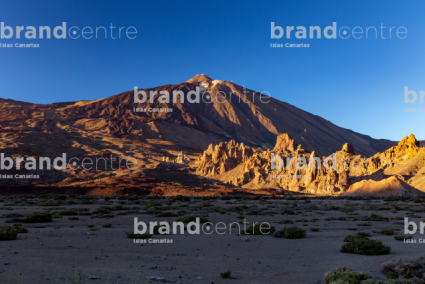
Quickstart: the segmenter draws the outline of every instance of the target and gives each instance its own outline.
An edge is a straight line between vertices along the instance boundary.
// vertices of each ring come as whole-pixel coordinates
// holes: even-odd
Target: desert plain
[[[424,237],[418,233],[413,235],[414,244],[396,240],[394,236],[403,234],[405,216],[417,224],[424,218],[424,200],[419,197],[404,198],[400,197],[316,197],[289,195],[266,197],[244,195],[240,196],[200,196],[196,197],[116,196],[42,195],[8,195],[0,197],[0,226],[25,227],[27,231],[18,234],[16,240],[0,240],[0,283],[226,283],[325,283],[324,274],[329,270],[344,266],[366,273],[375,279],[386,279],[381,270],[382,264],[388,261],[423,256],[424,244],[420,242]],[[125,235],[134,231],[134,217],[147,223],[151,221],[174,221],[186,216],[196,216],[206,218],[213,226],[222,221],[227,229],[193,235],[186,233],[165,235],[155,234],[141,242]],[[370,233],[370,239],[379,240],[385,245],[391,247],[390,253],[383,255],[360,255],[340,252],[345,237],[359,232]],[[255,222],[269,224],[279,231],[286,227],[296,226],[306,231],[306,237],[298,239],[276,238],[273,233],[261,235],[243,235],[244,221],[247,228]],[[41,212],[52,217],[50,221],[33,223],[30,217],[33,212]],[[150,243],[160,239],[172,240],[172,243]],[[222,278],[221,273],[231,271],[230,278]]]

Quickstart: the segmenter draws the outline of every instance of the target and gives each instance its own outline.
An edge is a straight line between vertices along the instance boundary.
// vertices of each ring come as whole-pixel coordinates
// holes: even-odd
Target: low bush
[[[159,203],[150,202],[148,203],[143,207],[142,206],[142,210],[148,210],[158,206],[161,206],[161,204]]]
[[[59,205],[55,202],[50,200],[40,200],[37,205],[40,206],[57,206]]]
[[[362,232],[359,232],[353,235],[349,235],[345,237],[343,241],[346,242],[350,242],[360,239],[368,239],[370,236],[370,234]]]
[[[404,235],[397,235],[393,237],[395,238],[394,239],[399,241],[403,241],[408,239],[412,239],[413,236],[411,234],[410,236]]]
[[[28,233],[28,229],[23,226],[20,224],[14,224],[12,228],[18,232],[19,233]]]
[[[52,215],[48,213],[40,212],[34,212],[24,218],[23,219],[22,221],[26,223],[37,223],[52,222]]]
[[[417,278],[424,280],[425,270],[425,261],[423,257],[408,259],[400,259],[396,261],[391,261],[384,263],[381,270],[384,275],[391,279],[395,279],[401,277],[406,279]]]
[[[327,283],[342,284],[361,284],[363,280],[367,280],[369,278],[367,274],[363,272],[357,272],[347,267],[343,266],[335,269],[333,269],[325,274],[325,280]]]
[[[273,235],[273,237],[291,239],[299,239],[304,238],[307,234],[306,230],[299,228],[295,226],[291,226],[293,227],[286,228],[286,227],[280,231],[276,231]]]
[[[231,272],[232,271],[228,270],[224,272],[222,272],[220,273],[220,277],[223,278],[231,278]]]
[[[107,206],[102,206],[100,207],[99,207],[92,212],[94,214],[107,214],[111,212],[112,210],[112,208]]]
[[[141,234],[137,234],[126,232],[126,234],[127,238],[136,239],[142,239],[151,238],[152,236],[151,234],[147,233]]]
[[[389,218],[385,217],[375,214],[371,214],[370,217],[371,220],[374,221],[388,221]]]
[[[394,230],[392,229],[382,229],[381,232],[381,234],[388,235],[394,235]]]
[[[391,279],[387,280],[377,280],[369,277],[366,273],[362,272],[357,272],[349,268],[345,267],[341,267],[332,270],[325,274],[325,279],[327,283],[332,284],[419,284],[423,283],[418,278],[404,279],[399,279],[395,280]]]
[[[349,253],[363,255],[385,255],[390,253],[391,251],[391,247],[389,246],[383,245],[381,241],[376,240],[372,240],[365,238],[361,238],[348,242],[342,246],[340,251],[344,253]]]
[[[16,239],[18,235],[18,231],[15,229],[11,227],[5,227],[1,229],[0,230],[0,240],[14,240]]]
[[[332,205],[328,205],[328,208],[331,210],[339,210],[340,208],[340,207]]]

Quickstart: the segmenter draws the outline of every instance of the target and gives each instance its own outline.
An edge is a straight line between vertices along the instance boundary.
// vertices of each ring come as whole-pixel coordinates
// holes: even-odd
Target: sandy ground
[[[23,224],[30,231],[19,235],[17,240],[0,241],[0,283],[12,283],[19,278],[19,283],[71,283],[78,276],[80,283],[147,283],[147,278],[154,276],[181,283],[294,283],[307,284],[325,283],[322,275],[329,270],[344,265],[359,271],[364,271],[373,276],[386,279],[379,271],[384,261],[423,256],[425,244],[409,244],[397,241],[393,237],[377,233],[384,228],[403,228],[403,220],[390,220],[386,222],[349,220],[361,216],[369,216],[373,213],[392,218],[401,217],[412,211],[415,217],[408,217],[418,223],[422,219],[423,205],[411,202],[397,202],[389,205],[381,200],[364,201],[344,200],[312,200],[310,204],[302,200],[269,199],[265,201],[251,200],[210,200],[212,206],[202,207],[199,211],[183,205],[182,209],[206,216],[211,223],[223,222],[227,224],[242,221],[236,216],[243,216],[249,222],[267,222],[279,229],[285,226],[277,223],[283,219],[296,220],[318,218],[317,222],[294,223],[298,226],[307,230],[307,237],[303,239],[292,239],[275,238],[269,235],[253,236],[239,235],[237,226],[224,234],[176,235],[154,235],[152,239],[172,239],[174,243],[162,244],[138,244],[126,237],[125,232],[133,232],[134,216],[144,221],[173,221],[178,217],[158,218],[141,209],[149,200],[141,199],[139,204],[129,201],[122,201],[124,206],[137,206],[139,210],[114,211],[114,217],[109,219],[81,215],[77,221],[68,220],[68,216],[53,219],[53,223],[33,224]],[[344,237],[355,232],[347,229],[354,226],[358,231],[371,233],[373,239],[381,240],[392,247],[391,254],[382,256],[366,256],[340,253]],[[92,210],[104,205],[118,205],[118,199],[107,203],[101,199],[92,204],[76,204],[63,206],[47,207],[14,202],[12,198],[0,203],[0,214],[20,213],[26,216],[32,212],[58,211],[74,208],[88,208]],[[219,207],[229,208],[243,205],[257,209],[268,207],[266,211],[258,211],[259,215],[248,215],[246,209],[244,215],[233,212],[222,214],[212,211]],[[364,204],[387,208],[396,204],[406,209],[393,213],[388,210],[361,210]],[[193,199],[190,203],[178,201],[172,205],[185,204],[192,206],[204,204],[205,200]],[[294,215],[281,215],[282,208],[290,208],[300,214]],[[221,279],[220,273],[231,269],[233,279]],[[324,210],[328,204],[339,206],[340,210]],[[348,209],[360,215],[347,215],[343,210]],[[9,218],[2,218],[0,222],[1,227],[12,224],[4,223]],[[373,226],[356,226],[360,223],[369,223]],[[319,232],[310,231],[310,227],[320,228]],[[93,225],[99,230],[91,231],[88,225]],[[116,212],[132,212],[125,215],[116,215]],[[100,279],[87,280],[90,274]],[[112,228],[103,228],[102,224],[111,224]],[[423,238],[418,232],[413,239]],[[344,217],[346,221],[333,219]],[[164,205],[167,200],[158,200]],[[151,279],[149,283],[157,283]]]

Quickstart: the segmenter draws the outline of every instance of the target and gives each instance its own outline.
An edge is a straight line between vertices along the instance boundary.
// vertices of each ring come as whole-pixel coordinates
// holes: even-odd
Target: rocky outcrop
[[[344,167],[338,167],[336,158],[341,159],[346,158],[348,162],[356,157],[353,148],[350,144],[345,144],[342,150],[329,157],[320,157],[314,152],[307,151],[297,144],[292,137],[287,134],[282,134],[278,136],[276,144],[273,149],[255,153],[251,156],[246,154],[242,159],[242,155],[237,159],[231,159],[227,149],[231,149],[235,142],[223,143],[214,147],[210,145],[209,149],[202,154],[198,159],[198,168],[197,173],[206,176],[215,176],[219,174],[218,178],[229,184],[242,187],[255,188],[274,187],[286,190],[307,192],[318,194],[333,194],[337,192],[348,190],[350,184],[349,171]]]
[[[252,149],[247,147],[242,143],[237,143],[233,140],[225,143],[222,142],[214,147],[211,143],[208,149],[201,155],[197,159],[195,163],[198,165],[197,172],[198,173],[204,176],[214,177],[217,175],[222,174],[232,169],[241,163],[245,162],[252,154]]]
[[[398,196],[409,197],[421,195],[425,195],[424,193],[406,183],[400,177],[394,176],[379,181],[371,180],[363,180],[352,185],[347,192],[342,193],[342,195],[349,196],[376,196],[380,197],[387,196]]]
[[[392,194],[406,196],[417,195],[422,192],[408,184],[410,176],[405,172],[417,174],[421,179],[421,184],[425,171],[425,150],[419,147],[419,143],[413,135],[406,137],[395,146],[370,158],[365,158],[356,154],[353,146],[348,143],[344,143],[341,150],[327,157],[319,157],[315,151],[310,152],[304,149],[294,141],[290,135],[282,134],[277,137],[276,145],[273,149],[255,153],[243,159],[234,159],[230,162],[225,150],[227,146],[222,143],[214,148],[212,145],[199,159],[200,163],[198,173],[208,176],[215,176],[222,181],[235,186],[254,189],[265,188],[271,188],[315,194],[362,194],[379,196]],[[399,158],[408,165],[404,170],[404,174],[400,174],[400,170],[395,174],[391,174]],[[214,161],[213,152],[218,158]],[[384,161],[389,158],[391,162]],[[232,166],[226,166],[228,162]],[[424,170],[418,172],[419,168]],[[422,153],[424,158],[420,158]],[[424,161],[421,165],[419,161]]]

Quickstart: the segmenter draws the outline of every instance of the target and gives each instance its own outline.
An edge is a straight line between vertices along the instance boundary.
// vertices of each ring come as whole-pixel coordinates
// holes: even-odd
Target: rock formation
[[[201,155],[197,158],[196,163],[198,165],[197,172],[205,176],[214,177],[219,174],[222,174],[232,169],[241,163],[245,162],[252,154],[252,149],[247,147],[242,143],[237,143],[233,140],[225,143],[222,142],[214,147],[211,143],[207,150]]]
[[[299,145],[287,134],[282,134],[277,137],[277,141],[274,148],[248,155],[238,159],[232,158],[225,149],[231,149],[235,142],[223,143],[214,147],[211,144],[206,152],[198,158],[198,174],[217,178],[224,182],[235,186],[254,189],[270,188],[315,194],[338,194],[359,195],[363,194],[381,196],[390,194],[408,196],[421,194],[421,190],[425,191],[425,187],[416,188],[412,186],[413,182],[425,184],[425,149],[419,147],[419,143],[413,135],[406,137],[395,146],[382,153],[378,153],[370,158],[366,158],[356,154],[353,146],[348,143],[343,144],[342,149],[327,157],[319,157],[315,151],[310,152],[304,149]],[[404,167],[400,168],[400,162]]]

